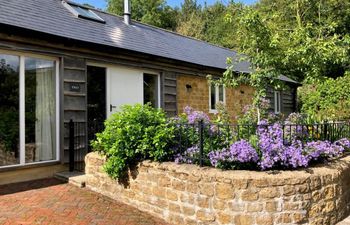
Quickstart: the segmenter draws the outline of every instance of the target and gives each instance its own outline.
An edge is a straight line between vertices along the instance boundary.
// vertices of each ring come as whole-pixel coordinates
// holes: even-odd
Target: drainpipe
[[[131,7],[130,0],[124,0],[124,20],[125,24],[130,25],[131,23]]]

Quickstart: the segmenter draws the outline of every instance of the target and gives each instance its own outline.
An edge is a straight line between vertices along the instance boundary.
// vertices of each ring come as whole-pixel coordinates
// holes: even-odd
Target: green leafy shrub
[[[123,106],[121,111],[112,115],[105,123],[105,130],[102,132],[96,135],[96,140],[92,141],[92,146],[94,150],[106,155],[107,161],[104,167],[105,171],[113,178],[120,178],[126,176],[129,168],[132,166],[145,159],[149,159],[157,161],[167,160],[174,155],[170,149],[174,136],[174,127],[168,124],[165,113],[160,109],[155,109],[148,105],[143,105],[137,104],[133,106],[127,105]]]
[[[305,85],[299,89],[298,96],[302,105],[301,111],[309,116],[311,120],[321,121],[324,120],[343,120],[350,119],[350,73],[347,73],[345,76],[334,79],[330,78],[316,84]]]

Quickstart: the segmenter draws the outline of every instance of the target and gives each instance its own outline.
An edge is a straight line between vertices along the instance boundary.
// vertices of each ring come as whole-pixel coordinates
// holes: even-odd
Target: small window
[[[279,91],[274,91],[274,108],[275,114],[277,114],[281,113],[281,92]]]
[[[155,108],[158,108],[159,106],[159,88],[158,75],[148,74],[144,74],[143,77],[143,90],[144,100],[144,104],[151,103],[151,106]]]
[[[92,20],[98,22],[105,23],[105,21],[90,9],[83,6],[78,5],[70,2],[67,2],[63,1],[64,6],[76,16],[82,18]]]
[[[225,102],[225,90],[223,85],[218,85],[212,84],[211,83],[209,92],[210,96],[209,95],[210,99],[209,104],[210,111],[216,112],[216,104],[220,102],[226,103]]]

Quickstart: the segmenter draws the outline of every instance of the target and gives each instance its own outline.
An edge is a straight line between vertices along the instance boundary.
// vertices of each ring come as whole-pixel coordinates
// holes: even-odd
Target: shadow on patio
[[[9,184],[4,185],[0,185],[0,196],[10,194],[32,190],[36,189],[40,189],[49,187],[62,184],[66,182],[56,179],[52,178],[49,179],[41,179],[39,180],[22,182]]]

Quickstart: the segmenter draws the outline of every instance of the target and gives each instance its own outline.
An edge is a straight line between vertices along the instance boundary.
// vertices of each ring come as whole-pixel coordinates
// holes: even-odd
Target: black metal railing
[[[65,139],[66,147],[68,144],[68,151],[69,171],[84,171],[85,167],[85,163],[84,160],[85,156],[88,152],[87,143],[87,137],[86,123],[84,122],[75,122],[71,120],[67,123],[65,123]]]
[[[240,140],[244,140],[252,142],[258,141],[259,131],[266,130],[280,129],[284,146],[292,144],[293,140],[297,140],[303,143],[320,140],[325,140],[333,142],[342,138],[350,138],[350,121],[320,123],[316,124],[280,124],[276,129],[275,124],[262,125],[250,124],[244,125],[216,123],[208,123],[201,121],[194,123],[189,123],[171,122],[168,124],[175,127],[175,138],[173,142],[173,150],[179,155],[186,157],[184,153],[189,149],[195,147],[195,156],[190,159],[202,166],[207,165],[209,161],[208,152],[219,150],[229,147],[233,143]],[[90,150],[90,141],[94,139],[96,134],[104,129],[104,125],[96,121],[88,122],[75,122],[73,120],[65,124],[68,135],[66,138],[68,143],[69,157],[69,163],[70,171],[76,170],[83,171],[85,166],[84,160],[85,156]]]
[[[79,122],[71,120],[67,123],[65,123],[65,148],[68,152],[69,169],[72,173],[72,171],[85,171],[85,162],[84,162],[86,154],[91,151],[90,145],[90,141],[94,139],[96,134],[97,133],[102,131],[104,127],[102,122],[92,121],[87,122],[89,123],[83,122]]]
[[[304,144],[311,141],[318,141],[318,140],[334,142],[342,138],[350,138],[350,121],[332,122],[328,122],[316,124],[282,124],[278,125],[274,124],[262,125],[251,124],[245,125],[208,123],[201,121],[194,123],[176,123],[175,139],[173,149],[181,156],[197,163],[202,166],[209,163],[208,153],[212,151],[220,150],[227,147],[231,144],[242,139],[247,141],[258,142],[259,132],[267,131],[275,129],[279,129],[281,133],[283,144],[287,146],[292,144],[293,140],[297,140]]]

